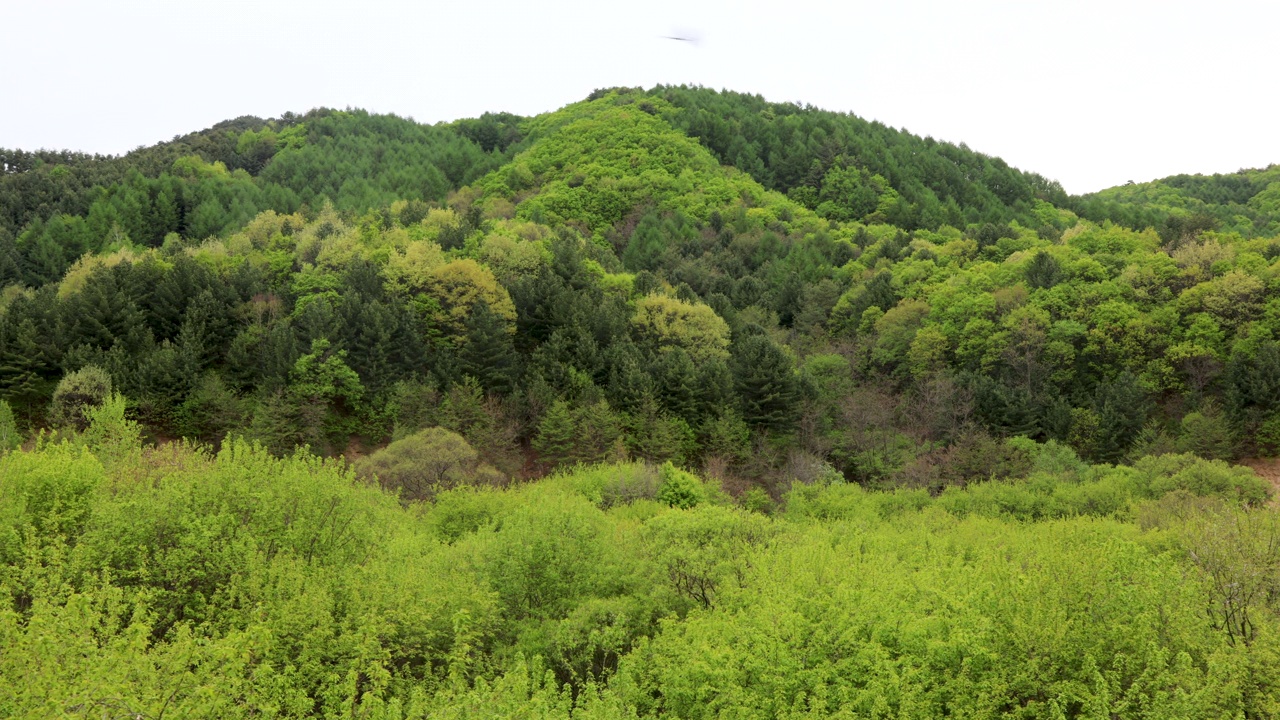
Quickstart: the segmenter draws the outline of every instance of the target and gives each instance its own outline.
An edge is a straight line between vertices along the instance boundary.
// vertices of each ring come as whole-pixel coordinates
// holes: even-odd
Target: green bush
[[[83,530],[93,511],[95,491],[104,480],[103,466],[94,456],[80,448],[67,444],[49,446],[38,453],[12,452],[0,457],[0,532],[7,536],[0,543],[6,550],[4,560],[9,563],[16,560],[11,553],[15,551],[25,531],[34,532],[36,540],[51,540],[58,538],[73,542]]]
[[[89,426],[88,410],[102,404],[112,392],[112,383],[110,375],[104,370],[96,366],[89,365],[77,371],[67,374],[58,384],[54,392],[49,411],[49,422],[52,427],[82,431]]]
[[[675,467],[671,462],[665,462],[659,470],[660,483],[656,495],[657,500],[673,507],[686,509],[694,507],[706,499],[706,491],[701,481],[693,474]]]
[[[17,425],[12,409],[8,402],[0,399],[0,455],[17,448],[21,445],[22,437]]]
[[[1142,458],[1133,467],[1140,473],[1146,497],[1157,498],[1175,490],[1186,490],[1198,496],[1216,496],[1232,502],[1259,506],[1269,500],[1273,493],[1271,486],[1249,468],[1230,465],[1220,460],[1208,460],[1189,454]]]
[[[383,487],[400,493],[402,500],[407,502],[431,498],[439,491],[463,485],[476,484],[500,484],[504,478],[495,469],[479,461],[479,455],[460,434],[435,426],[398,440],[359,461],[355,464],[357,475],[381,483]]]

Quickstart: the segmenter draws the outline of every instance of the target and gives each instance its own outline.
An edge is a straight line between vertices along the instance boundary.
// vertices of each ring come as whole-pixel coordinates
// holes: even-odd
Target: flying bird
[[[668,35],[659,36],[660,39],[666,39],[681,42],[685,42],[695,46],[699,45],[701,41],[699,34],[690,32],[681,31],[677,30]]]

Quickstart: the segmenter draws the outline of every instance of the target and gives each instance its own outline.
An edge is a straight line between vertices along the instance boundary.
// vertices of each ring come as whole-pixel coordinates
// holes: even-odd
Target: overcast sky
[[[1280,162],[1280,2],[1151,2],[1080,0],[1053,3],[988,0],[788,2],[669,0],[597,1],[356,2],[0,0],[0,146],[119,153],[245,114],[269,117],[319,106],[360,107],[436,123],[500,109],[528,116],[581,99],[597,87],[687,83],[757,93],[772,101],[794,101],[850,113],[1003,157],[1013,165],[1059,180],[1073,194],[1185,172],[1226,172]],[[698,37],[698,44],[662,39],[665,34]]]

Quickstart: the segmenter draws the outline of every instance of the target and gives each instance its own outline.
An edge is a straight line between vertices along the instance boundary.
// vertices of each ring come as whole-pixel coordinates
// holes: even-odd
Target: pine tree
[[[460,365],[463,373],[477,379],[484,389],[504,395],[512,391],[518,377],[519,361],[508,326],[485,302],[477,304],[466,324],[467,340],[459,353]]]
[[[687,353],[682,348],[673,348],[665,352],[659,352],[651,366],[650,374],[655,380],[658,399],[664,410],[687,421],[696,421],[698,414],[698,373]]]
[[[587,463],[622,459],[617,457],[618,443],[622,435],[619,419],[605,400],[601,400],[579,408],[575,414],[575,424],[578,430],[576,458]]]
[[[15,325],[7,322],[10,318],[0,315],[0,395],[28,408],[39,402],[45,385],[41,374],[50,370],[40,345],[40,335],[32,318],[24,318]]]
[[[1051,255],[1044,251],[1040,251],[1033,258],[1025,270],[1028,284],[1033,288],[1049,289],[1056,285],[1062,278],[1063,273],[1060,263]]]
[[[794,423],[798,410],[799,384],[792,361],[785,352],[764,335],[754,335],[735,344],[731,365],[743,419],[749,424],[784,431]]]
[[[655,464],[670,461],[681,465],[695,448],[696,437],[685,421],[662,412],[658,404],[653,398],[649,398],[638,408],[626,416],[628,448],[633,456]]]
[[[575,452],[578,435],[578,429],[568,405],[564,400],[557,400],[552,404],[538,425],[538,430],[532,444],[543,462],[550,467],[560,466],[575,459]]]

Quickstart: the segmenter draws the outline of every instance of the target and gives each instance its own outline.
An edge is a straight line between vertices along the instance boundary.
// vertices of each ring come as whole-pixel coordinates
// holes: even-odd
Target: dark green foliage
[[[1063,275],[1060,263],[1046,252],[1042,251],[1034,256],[1028,265],[1026,271],[1027,282],[1030,287],[1041,289],[1049,289],[1061,281]]]
[[[563,401],[555,401],[547,411],[539,423],[537,433],[533,440],[533,446],[544,462],[553,467],[568,462],[575,457],[574,448],[577,438],[578,430],[568,404]]]
[[[1280,230],[1280,166],[1272,165],[1264,169],[1244,170],[1235,173],[1207,175],[1177,175],[1147,183],[1133,183],[1073,199],[1073,208],[1084,217],[1097,221],[1109,220],[1135,228],[1156,227],[1163,241],[1174,246],[1193,240],[1204,231],[1222,229],[1238,232],[1246,237],[1273,237]]]
[[[501,394],[511,393],[519,377],[520,359],[516,352],[509,328],[485,303],[479,303],[467,321],[467,341],[459,353],[460,368],[463,373],[474,378],[485,388]]]
[[[0,296],[0,393],[25,427],[37,428],[63,372],[91,364],[103,368],[150,434],[216,443],[241,431],[284,455],[302,443],[324,453],[357,452],[435,425],[454,430],[508,475],[534,475],[565,465],[623,458],[706,464],[733,487],[759,481],[771,489],[839,472],[861,482],[937,489],[1007,475],[999,442],[1010,435],[1067,441],[1091,460],[1113,461],[1176,447],[1223,458],[1280,447],[1275,310],[1265,269],[1280,245],[1199,204],[1151,218],[1158,235],[1078,220],[1060,188],[979,154],[836,113],[691,88],[657,88],[647,93],[621,88],[533,119],[501,114],[434,126],[356,111],[319,111],[267,121],[247,117],[119,158],[6,153],[9,223],[0,228],[0,276],[17,285]],[[1196,203],[1250,206],[1254,220],[1271,210],[1270,170],[1229,180],[1170,182]],[[812,362],[837,373],[797,373]]]
[[[797,416],[800,387],[793,362],[784,351],[764,335],[753,335],[734,342],[732,349],[731,369],[742,417],[748,424],[769,429],[786,431],[794,422]]]
[[[1280,559],[1268,481],[1226,459],[1280,449],[1280,309],[1274,298],[1280,188],[1273,170],[1168,181],[1071,200],[1054,184],[972,151],[839,114],[699,88],[614,89],[536,119],[499,114],[434,127],[354,110],[236,121],[118,158],[0,151],[0,678],[20,678],[0,699],[3,717],[640,717],[1269,717],[1280,704]],[[37,437],[34,451],[13,450],[19,427]]]
[[[176,427],[183,436],[199,440],[216,446],[229,433],[242,429],[245,423],[246,408],[244,401],[237,397],[217,373],[207,373],[199,379],[184,402],[177,409]]]
[[[850,115],[783,103],[770,103],[757,96],[699,88],[660,86],[650,92],[676,106],[673,122],[712,151],[721,161],[747,172],[768,187],[803,198],[810,189],[815,205],[829,201],[837,219],[860,219],[877,207],[871,194],[880,195],[868,175],[880,176],[902,199],[903,205],[889,221],[904,228],[934,228],[944,223],[958,226],[983,220],[1029,220],[1035,199],[1061,204],[1068,198],[1059,185],[1040,176],[1015,170],[1000,160],[958,146],[916,136]]]
[[[695,434],[687,422],[681,418],[662,411],[655,401],[650,399],[628,412],[624,419],[627,447],[633,457],[657,464],[667,462],[682,464],[691,456],[696,440]]]
[[[326,198],[339,208],[359,211],[400,200],[440,200],[449,189],[471,182],[503,162],[503,155],[492,153],[447,126],[425,126],[391,115],[374,115],[360,111],[314,111],[306,117],[306,142],[299,147],[280,151],[261,173],[262,180],[293,190],[302,202],[317,206]]]

